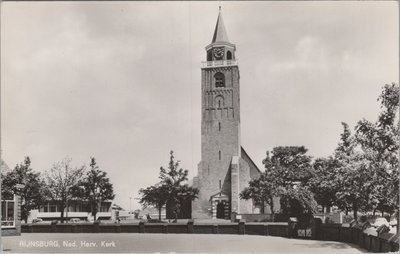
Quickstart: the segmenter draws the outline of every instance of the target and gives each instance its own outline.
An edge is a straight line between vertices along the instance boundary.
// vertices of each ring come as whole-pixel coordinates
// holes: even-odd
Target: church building
[[[260,175],[260,171],[247,154],[241,145],[240,122],[240,76],[238,62],[236,58],[236,46],[229,41],[220,9],[211,43],[206,48],[206,60],[201,69],[202,116],[201,125],[201,160],[198,166],[198,173],[193,182],[193,187],[200,188],[199,197],[192,204],[192,218],[217,218],[230,219],[232,213],[241,214],[253,213],[254,205],[251,200],[241,200],[238,195],[247,186],[250,180],[256,178]]]

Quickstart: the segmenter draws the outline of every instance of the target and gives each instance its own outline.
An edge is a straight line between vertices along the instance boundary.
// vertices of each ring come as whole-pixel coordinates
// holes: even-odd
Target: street
[[[188,253],[209,252],[272,253],[337,253],[340,249],[340,253],[362,253],[367,252],[354,245],[337,242],[306,240],[267,236],[245,235],[196,234],[147,234],[125,233],[88,234],[58,233],[25,233],[20,236],[2,237],[4,252],[9,253],[122,253],[133,252],[137,253],[160,252],[183,252]]]

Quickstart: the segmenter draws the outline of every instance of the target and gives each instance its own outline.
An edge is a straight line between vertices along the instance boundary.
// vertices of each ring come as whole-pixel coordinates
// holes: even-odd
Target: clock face
[[[214,50],[213,48],[214,57],[217,59],[221,59],[224,55],[224,49],[222,48],[215,48]]]

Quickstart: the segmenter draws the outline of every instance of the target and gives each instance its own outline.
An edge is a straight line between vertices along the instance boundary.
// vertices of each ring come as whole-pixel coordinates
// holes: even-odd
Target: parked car
[[[78,223],[82,221],[78,218],[72,218],[68,221],[72,223]]]
[[[36,223],[43,222],[43,219],[39,218],[36,218],[32,220],[32,223]]]
[[[374,223],[372,223],[372,226],[376,228],[382,225],[386,225],[388,227],[390,226],[389,222],[385,219],[387,218],[380,217],[378,219],[377,217]]]

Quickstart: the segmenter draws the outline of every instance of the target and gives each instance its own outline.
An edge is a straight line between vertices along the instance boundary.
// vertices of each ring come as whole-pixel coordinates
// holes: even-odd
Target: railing
[[[217,67],[228,66],[234,66],[238,65],[238,60],[221,60],[219,61],[206,61],[202,62],[203,68]]]

